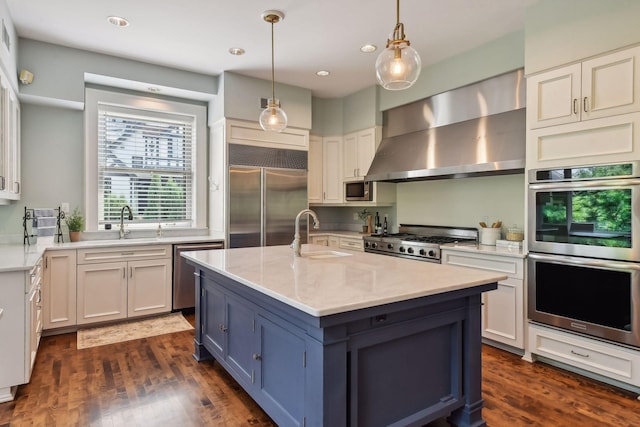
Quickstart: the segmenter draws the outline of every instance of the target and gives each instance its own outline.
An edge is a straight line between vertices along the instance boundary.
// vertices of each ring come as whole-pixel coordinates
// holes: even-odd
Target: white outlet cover
[[[62,203],[61,204],[61,210],[68,213],[69,211],[69,204],[68,202],[64,202]]]

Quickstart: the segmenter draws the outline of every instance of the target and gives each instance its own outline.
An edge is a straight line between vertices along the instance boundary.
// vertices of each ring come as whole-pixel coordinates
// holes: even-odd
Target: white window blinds
[[[194,150],[195,144],[195,120],[192,116],[136,109],[110,105],[98,105],[98,225],[119,221],[122,207],[129,204],[134,214],[134,224],[157,223],[191,227],[193,223]]]

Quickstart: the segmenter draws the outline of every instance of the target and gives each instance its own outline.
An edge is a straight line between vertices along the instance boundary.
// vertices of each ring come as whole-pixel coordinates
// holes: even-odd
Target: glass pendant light
[[[271,24],[271,57],[272,89],[272,97],[268,99],[267,106],[261,113],[259,119],[260,126],[266,131],[281,132],[287,127],[287,116],[283,109],[281,109],[279,101],[275,96],[274,60],[274,34],[273,25],[283,19],[284,19],[284,14],[279,11],[270,10],[263,13],[262,18],[267,22]]]
[[[381,52],[377,59],[375,67],[377,80],[386,90],[402,90],[408,88],[413,85],[418,78],[421,71],[421,60],[417,51],[410,46],[410,41],[405,39],[404,27],[403,23],[400,23],[400,0],[397,0],[397,22],[392,35],[393,39],[388,39],[386,49]]]

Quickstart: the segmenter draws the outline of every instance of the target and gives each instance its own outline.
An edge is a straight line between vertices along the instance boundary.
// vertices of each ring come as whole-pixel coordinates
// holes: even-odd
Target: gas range
[[[428,226],[416,225],[400,225],[399,233],[382,235],[374,234],[364,237],[365,252],[375,253],[432,262],[440,263],[440,245],[451,243],[478,244],[478,232],[476,228],[462,227]]]

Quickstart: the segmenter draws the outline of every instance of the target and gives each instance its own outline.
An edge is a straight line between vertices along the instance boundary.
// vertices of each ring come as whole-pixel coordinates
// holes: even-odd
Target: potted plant
[[[85,224],[85,220],[78,208],[75,208],[72,213],[68,214],[65,219],[67,225],[69,230],[70,241],[74,242],[80,240],[80,232],[83,231]]]
[[[360,220],[362,220],[364,224],[363,223],[362,230],[363,228],[363,233],[368,233],[370,232],[368,224],[370,214],[366,208],[358,212],[358,216]]]

